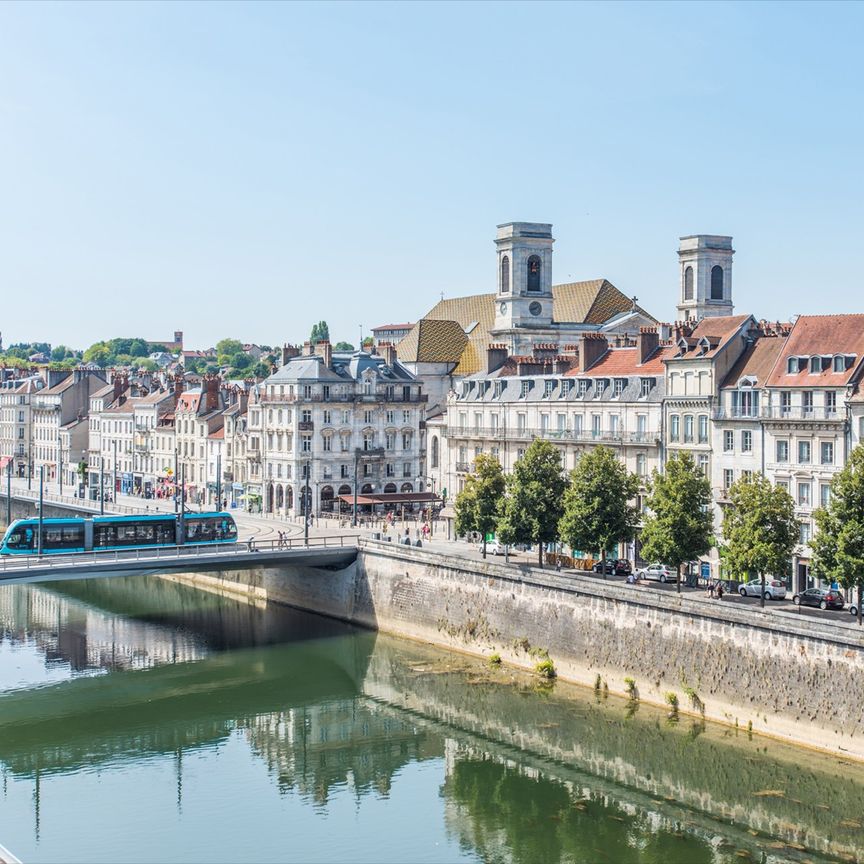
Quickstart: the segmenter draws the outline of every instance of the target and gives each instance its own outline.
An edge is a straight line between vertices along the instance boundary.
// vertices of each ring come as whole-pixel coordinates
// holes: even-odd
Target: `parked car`
[[[632,567],[629,561],[625,559],[606,559],[605,564],[605,572],[609,575],[629,575],[632,571]],[[603,573],[604,562],[598,561],[593,565],[592,570],[595,573]]]
[[[812,588],[794,595],[792,599],[795,605],[799,605],[815,607],[822,609],[843,609],[845,604],[843,594],[836,589],[826,588]]]
[[[852,616],[857,618],[858,610],[857,601],[851,600],[848,609]]]
[[[505,545],[500,543],[498,540],[486,541],[486,551],[487,555],[506,555]],[[483,549],[483,543],[481,542],[478,546],[478,551],[482,553]]]
[[[654,580],[664,583],[669,582],[674,582],[676,578],[676,573],[664,564],[655,563],[636,571],[636,576],[641,579]]]
[[[785,599],[786,595],[786,590],[785,583],[779,580],[766,578],[764,596],[765,600],[776,600]],[[759,597],[762,590],[761,579],[754,579],[740,585],[737,592],[742,596],[752,596]]]

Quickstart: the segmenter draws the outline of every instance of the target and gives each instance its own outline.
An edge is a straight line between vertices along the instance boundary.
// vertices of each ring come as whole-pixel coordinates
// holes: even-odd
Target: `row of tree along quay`
[[[457,536],[475,532],[481,534],[485,559],[487,535],[494,533],[501,544],[537,545],[539,566],[543,566],[544,546],[562,542],[575,550],[599,550],[602,576],[606,575],[606,550],[640,536],[642,559],[661,562],[677,569],[676,588],[680,592],[684,567],[717,547],[725,577],[743,580],[757,574],[761,582],[760,601],[764,607],[766,576],[786,574],[800,534],[794,501],[788,491],[758,473],[743,476],[731,486],[723,512],[722,539],[716,538],[712,512],[710,482],[687,451],[671,455],[661,472],[654,471],[648,482],[645,512],[640,514],[635,502],[641,479],[628,471],[611,449],[599,446],[585,453],[569,475],[562,469],[560,451],[550,442],[535,439],[507,476],[495,456],[479,454],[455,503]],[[849,588],[858,587],[858,619],[860,625],[864,576],[864,445],[857,446],[844,469],[833,478],[830,503],[816,512],[818,531],[814,540],[814,574]]]

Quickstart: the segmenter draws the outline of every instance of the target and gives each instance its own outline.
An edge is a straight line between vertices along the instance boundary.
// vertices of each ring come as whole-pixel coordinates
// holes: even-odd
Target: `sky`
[[[495,225],[510,221],[552,222],[554,236],[553,283],[606,277],[660,320],[673,320],[678,291],[677,237],[697,233],[731,234],[735,248],[732,288],[737,311],[784,321],[799,313],[864,312],[858,269],[864,213],[864,53],[860,49],[864,4],[857,3],[241,3],[6,3],[0,4],[0,330],[5,344],[41,340],[80,347],[118,335],[168,340],[177,328],[189,347],[206,347],[225,337],[271,345],[307,339],[313,322],[326,318],[333,339],[355,342],[375,325],[417,320],[441,298],[496,291]]]

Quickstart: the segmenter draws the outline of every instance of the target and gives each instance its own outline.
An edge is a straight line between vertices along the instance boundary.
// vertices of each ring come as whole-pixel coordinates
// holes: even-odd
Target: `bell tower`
[[[497,281],[495,331],[524,327],[547,327],[551,325],[553,308],[552,281],[552,225],[548,223],[511,222],[498,225],[495,243],[497,248]]]
[[[731,236],[709,235],[690,235],[679,238],[680,285],[678,310],[678,321],[690,320],[697,321],[703,318],[732,315],[734,310],[731,291],[733,249]]]

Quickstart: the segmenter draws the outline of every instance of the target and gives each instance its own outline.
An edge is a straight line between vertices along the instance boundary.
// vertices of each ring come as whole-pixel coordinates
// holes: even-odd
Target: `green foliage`
[[[361,345],[362,349],[367,350],[374,346],[374,339],[371,335],[366,337],[364,337]]]
[[[673,566],[680,572],[681,565],[707,553],[711,549],[713,526],[710,481],[698,467],[690,453],[685,451],[673,455],[667,462],[663,475],[655,471],[650,482],[650,492],[647,504],[648,508],[640,538],[642,542],[642,557],[647,560],[656,560]]]
[[[323,320],[313,325],[310,336],[310,340],[313,345],[322,340],[329,340],[329,327],[326,321]]]
[[[859,588],[859,624],[862,619],[860,610],[862,589],[864,585],[864,444],[859,444],[853,450],[844,468],[833,477],[831,484],[831,498],[827,507],[818,509],[815,513],[817,532],[811,544],[814,554],[812,566],[814,574],[827,581],[836,580],[846,589]]]
[[[671,691],[670,691],[665,694],[665,700],[668,705],[674,710],[672,711],[677,711],[679,704],[679,700],[677,694]]]
[[[724,562],[733,575],[744,577],[755,571],[760,574],[785,574],[798,540],[798,523],[795,517],[795,507],[793,499],[785,489],[772,483],[759,473],[742,477],[733,484],[728,493],[730,502],[724,513],[723,530],[725,539]]]
[[[505,489],[505,478],[500,464],[496,458],[487,454],[479,454],[475,459],[472,471],[466,479],[464,488],[457,496],[455,503],[456,520],[455,527],[457,536],[477,531],[484,537],[484,557],[485,555],[485,536],[495,530],[500,514],[500,507]]]
[[[241,351],[234,354],[231,360],[231,366],[236,370],[244,370],[253,365],[253,358],[248,354],[242,351]]]
[[[603,560],[608,547],[632,539],[638,522],[638,509],[629,502],[637,495],[639,484],[638,477],[628,472],[609,447],[599,446],[584,454],[570,476],[570,482],[563,497],[563,513],[559,523],[560,537],[575,550],[600,550]]]
[[[519,543],[538,544],[539,562],[542,566],[542,545],[557,540],[558,524],[563,512],[563,497],[567,484],[561,465],[560,452],[551,442],[535,439],[528,448],[523,458],[517,461],[512,472],[506,479],[506,494],[501,517],[498,522],[497,531],[500,541],[508,544]]]
[[[99,366],[104,367],[110,365],[115,359],[107,342],[96,342],[84,351],[82,360],[86,363],[93,363]]]
[[[219,366],[231,366],[235,355],[244,353],[243,345],[239,340],[227,338],[220,340],[216,343],[217,362]]]
[[[638,692],[636,687],[636,683],[634,678],[628,676],[624,678],[625,689],[628,694],[629,698],[634,699],[638,699]]]
[[[65,360],[71,353],[69,349],[64,345],[57,345],[51,351],[51,357],[52,361],[57,361],[57,362]]]
[[[258,362],[253,369],[247,371],[256,378],[262,379],[268,377],[272,371],[270,366],[264,362]]]
[[[344,352],[352,352],[355,350],[353,345],[345,341],[340,341],[333,346],[335,351]]]
[[[535,672],[543,678],[550,680],[554,679],[557,675],[553,661],[549,657],[535,664]]]
[[[502,662],[501,657],[499,653],[495,652],[490,656],[488,661],[490,665],[495,666],[500,666]]]

